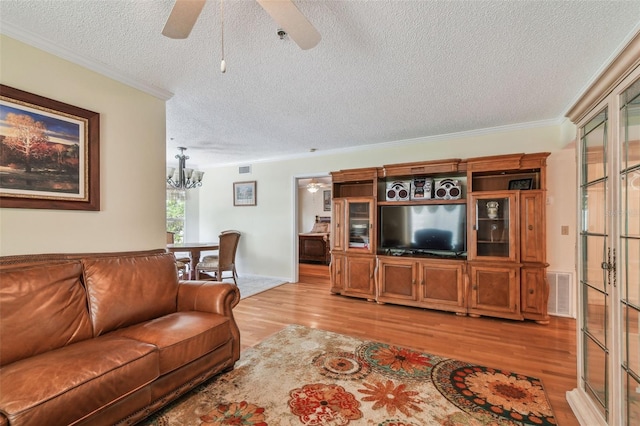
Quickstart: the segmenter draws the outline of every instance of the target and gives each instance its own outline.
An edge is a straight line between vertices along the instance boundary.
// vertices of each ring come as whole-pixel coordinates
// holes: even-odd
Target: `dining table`
[[[214,251],[219,249],[219,242],[186,242],[182,243],[170,243],[166,245],[167,252],[178,253],[184,252],[189,253],[190,262],[189,275],[191,281],[195,279],[196,266],[200,259],[201,253],[204,251]]]

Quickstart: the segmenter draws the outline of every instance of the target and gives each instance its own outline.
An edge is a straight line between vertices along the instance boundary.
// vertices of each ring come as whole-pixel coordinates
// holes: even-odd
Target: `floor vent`
[[[575,294],[573,287],[572,273],[564,272],[552,272],[547,272],[547,277],[549,284],[549,291],[548,312],[550,315],[575,318],[574,305]]]
[[[239,166],[238,171],[239,174],[251,174],[251,165],[248,165],[244,166]]]

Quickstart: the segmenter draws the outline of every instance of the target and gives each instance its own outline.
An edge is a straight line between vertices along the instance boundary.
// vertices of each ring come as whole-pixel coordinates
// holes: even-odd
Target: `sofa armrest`
[[[240,299],[240,294],[236,285],[227,283],[207,281],[180,281],[178,289],[177,311],[194,311],[209,312],[232,317],[232,308],[236,306]]]
[[[240,330],[234,318],[232,309],[237,305],[240,300],[240,291],[236,285],[227,283],[207,281],[179,281],[177,307],[177,311],[195,311],[216,313],[229,318],[229,325],[233,340],[232,345],[232,366],[240,358]]]

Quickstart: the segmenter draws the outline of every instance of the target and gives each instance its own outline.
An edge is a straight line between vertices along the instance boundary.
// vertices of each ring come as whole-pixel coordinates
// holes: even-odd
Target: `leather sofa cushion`
[[[178,278],[173,253],[164,253],[158,255],[127,257],[111,257],[84,259],[85,279],[89,302],[89,310],[95,336],[123,327],[139,323],[177,311]]]
[[[81,282],[82,268],[80,261],[67,262],[59,264],[4,270],[0,271],[0,335],[2,339],[0,346],[0,365],[4,366],[10,363],[82,340],[92,338],[92,329],[87,309],[86,295]]]
[[[50,424],[53,420],[57,424],[68,424],[112,403],[133,392],[146,386],[158,377],[158,350],[152,345],[119,336],[108,335],[84,341],[13,363],[0,369],[0,381],[3,385],[0,395],[0,407],[11,425],[41,425]]]
[[[112,333],[152,344],[158,347],[160,359],[160,374],[162,375],[174,370],[212,351],[226,343],[232,338],[229,318],[217,314],[192,311],[174,313]]]

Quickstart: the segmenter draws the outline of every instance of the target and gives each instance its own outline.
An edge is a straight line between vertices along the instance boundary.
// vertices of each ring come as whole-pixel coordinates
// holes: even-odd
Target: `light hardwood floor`
[[[541,379],[547,392],[559,426],[576,426],[578,423],[565,398],[565,393],[576,386],[576,320],[551,316],[551,324],[544,326],[528,321],[523,322],[497,319],[463,317],[450,313],[391,305],[381,305],[363,300],[330,294],[328,276],[321,271],[301,265],[300,283],[286,284],[242,300],[234,310],[241,332],[241,343],[243,351],[291,324],[296,324],[350,335],[365,339],[408,347],[434,354],[512,371]]]

